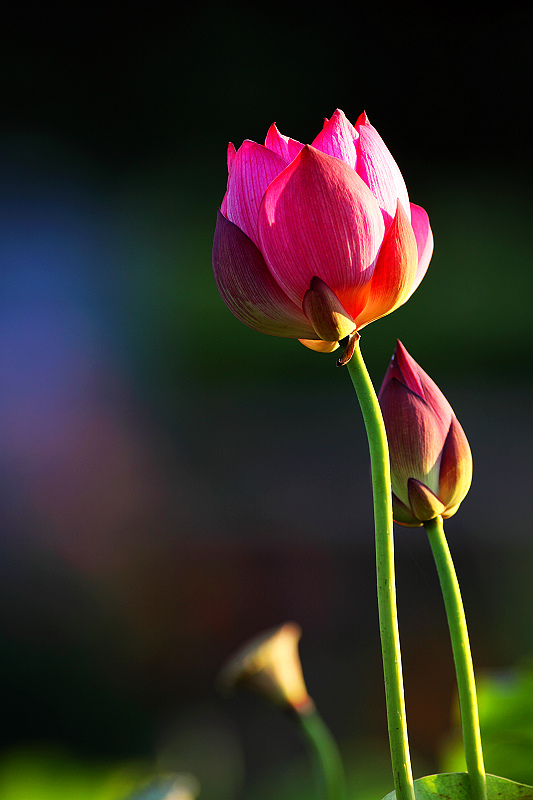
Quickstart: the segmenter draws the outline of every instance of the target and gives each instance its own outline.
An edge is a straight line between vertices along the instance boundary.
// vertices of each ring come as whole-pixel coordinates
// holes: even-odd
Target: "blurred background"
[[[373,530],[367,445],[348,373],[335,367],[335,357],[312,353],[293,341],[263,336],[242,326],[222,304],[211,274],[211,246],[217,208],[225,191],[227,141],[262,140],[274,120],[283,133],[309,143],[337,106],[354,122],[364,108],[400,165],[413,201],[427,208],[435,237],[435,252],[426,279],[406,306],[365,329],[361,349],[379,387],[398,337],[449,399],[467,434],[474,454],[474,486],[446,530],[461,582],[479,679],[484,686],[488,770],[533,783],[533,704],[528,660],[533,653],[533,542],[530,518],[533,470],[531,130],[527,117],[533,74],[530,50],[533,11],[526,5],[447,4],[432,11],[408,4],[342,5],[313,11],[306,4],[108,4],[11,4],[1,19],[0,231],[0,798],[122,798],[138,779],[156,769],[184,770],[198,776],[205,800],[311,797],[306,752],[291,723],[253,697],[219,698],[213,686],[221,664],[241,642],[268,627],[293,619],[304,628],[300,651],[309,691],[341,744],[356,798],[379,798],[391,789],[374,582]],[[457,766],[454,676],[447,631],[434,566],[422,530],[397,528],[398,597],[411,747],[417,776]]]

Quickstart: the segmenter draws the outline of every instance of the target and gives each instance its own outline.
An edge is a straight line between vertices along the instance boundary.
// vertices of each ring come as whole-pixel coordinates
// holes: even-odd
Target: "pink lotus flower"
[[[436,385],[407,352],[399,341],[380,390],[379,397],[389,441],[394,515],[395,522],[413,528],[439,515],[445,518],[454,515],[468,491],[472,478],[472,456],[466,436],[447,400]]]
[[[282,135],[273,123],[263,146],[247,139],[237,151],[230,143],[228,150],[228,184],[218,217],[213,250],[215,280],[225,303],[238,319],[258,332],[299,339],[309,348],[329,353],[337,347],[339,340],[399,307],[412,295],[426,272],[433,249],[433,240],[427,213],[409,201],[403,177],[383,141],[363,113],[353,127],[342,111],[337,109],[310,146]]]

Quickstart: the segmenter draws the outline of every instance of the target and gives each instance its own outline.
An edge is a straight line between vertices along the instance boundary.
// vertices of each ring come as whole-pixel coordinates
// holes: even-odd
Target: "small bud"
[[[436,385],[407,352],[399,340],[394,355],[380,390],[379,397],[389,441],[394,519],[401,525],[416,527],[440,515],[445,519],[453,515],[468,492],[472,477],[472,456],[465,434],[448,402]]]
[[[298,651],[298,643],[301,636],[301,628],[295,623],[287,623],[282,626],[269,631],[252,639],[233,655],[220,672],[218,684],[223,689],[232,689],[241,685],[261,695],[275,704],[285,709],[293,709],[299,713],[305,713],[315,706],[308,694],[303,677]]]

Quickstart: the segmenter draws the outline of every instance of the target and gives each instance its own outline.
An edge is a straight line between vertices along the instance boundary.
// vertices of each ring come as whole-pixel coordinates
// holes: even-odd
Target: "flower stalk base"
[[[389,454],[385,428],[381,411],[375,391],[361,354],[359,341],[356,341],[352,356],[347,365],[360,405],[368,438],[371,462],[374,507],[378,604],[389,736],[394,782],[397,800],[414,800],[414,790],[408,743],[396,601],[392,507]]]
[[[473,666],[465,615],[459,586],[454,566],[445,536],[442,517],[438,517],[424,523],[432,550],[442,590],[448,622],[456,671],[466,763],[469,777],[472,800],[487,800],[487,791],[480,732],[476,690]]]

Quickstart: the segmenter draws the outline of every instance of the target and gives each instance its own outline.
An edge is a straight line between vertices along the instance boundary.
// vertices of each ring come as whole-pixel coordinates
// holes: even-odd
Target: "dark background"
[[[238,323],[222,304],[212,278],[210,256],[216,210],[225,190],[227,141],[262,140],[271,122],[298,140],[310,142],[337,106],[354,122],[364,108],[398,161],[413,201],[427,208],[436,248],[426,279],[406,306],[365,329],[361,348],[378,387],[398,337],[449,398],[471,442],[475,468],[472,490],[447,529],[463,589],[477,670],[508,669],[533,653],[532,538],[532,314],[531,153],[532,11],[524,5],[397,5],[202,4],[198,5],[18,4],[5,12],[0,28],[0,687],[3,709],[0,743],[5,771],[21,748],[54,747],[83,762],[148,762],[198,773],[205,798],[272,796],[305,762],[302,746],[288,723],[254,698],[219,699],[213,688],[218,667],[238,644],[263,629],[294,618],[304,629],[301,653],[309,690],[341,742],[360,798],[390,789],[374,583],[372,521],[367,451],[359,413],[347,373],[334,367],[335,357],[314,354],[292,341],[261,336]],[[443,749],[453,729],[453,670],[436,578],[422,530],[397,529],[398,593],[411,743],[418,775],[441,768]]]

